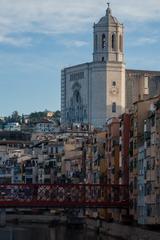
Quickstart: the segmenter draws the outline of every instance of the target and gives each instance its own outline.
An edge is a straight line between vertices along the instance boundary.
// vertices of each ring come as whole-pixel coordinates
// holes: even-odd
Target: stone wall
[[[103,221],[95,220],[91,219],[87,219],[87,226],[88,228],[99,232],[106,235],[116,237],[119,239],[130,240],[160,240],[160,232],[150,231],[149,230],[136,227],[123,225],[115,223],[107,223]]]

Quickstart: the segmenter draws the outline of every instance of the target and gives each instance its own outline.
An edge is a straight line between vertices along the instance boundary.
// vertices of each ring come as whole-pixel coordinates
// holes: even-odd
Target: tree
[[[35,123],[43,121],[47,116],[47,112],[45,111],[43,112],[36,112],[32,113],[29,115],[30,123]]]
[[[5,123],[7,123],[16,122],[21,123],[21,117],[18,113],[18,111],[14,111],[11,115],[12,116],[5,117]]]
[[[60,123],[61,113],[58,109],[58,111],[56,111],[53,117],[53,119],[59,127]]]
[[[18,111],[14,111],[11,116],[11,121],[14,122],[19,122],[20,124],[21,120],[21,117],[18,113]]]

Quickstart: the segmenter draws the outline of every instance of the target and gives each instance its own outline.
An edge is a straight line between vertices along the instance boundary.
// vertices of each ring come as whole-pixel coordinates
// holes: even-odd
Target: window
[[[123,46],[122,35],[120,35],[119,38],[119,49],[122,53],[123,49]]]
[[[116,46],[116,34],[114,32],[112,35],[112,50],[115,50]]]
[[[144,79],[144,94],[147,95],[149,94],[149,80],[148,76],[145,76]]]
[[[152,207],[151,206],[147,204],[147,216],[150,217],[152,213]]]
[[[79,80],[84,79],[84,72],[79,72],[77,73],[72,73],[70,76],[70,81]]]
[[[131,173],[133,170],[133,161],[130,161],[129,165],[129,169]]]
[[[106,46],[106,37],[104,33],[102,36],[102,48],[104,49]]]
[[[84,118],[86,121],[87,117],[87,112],[88,111],[84,110]]]
[[[135,212],[137,209],[137,200],[135,198],[133,203],[134,207]]]
[[[69,120],[69,112],[67,112],[67,120]]]
[[[104,57],[102,57],[102,62],[104,62]]]
[[[148,88],[148,78],[147,75],[144,79],[144,88]]]
[[[95,50],[97,50],[98,46],[98,36],[96,34],[95,39]]]
[[[116,82],[114,80],[112,83],[113,88],[114,87],[116,86]]]
[[[79,100],[79,92],[77,92],[76,95],[76,101],[78,104]]]
[[[134,177],[134,189],[137,189],[137,183],[138,185],[137,178],[137,177]]]
[[[56,154],[58,154],[58,147],[56,147],[55,152],[56,150]]]
[[[116,103],[114,103],[116,102],[112,103],[112,112],[115,113],[116,113]]]
[[[134,167],[136,170],[137,166],[137,159],[135,157],[134,162]]]

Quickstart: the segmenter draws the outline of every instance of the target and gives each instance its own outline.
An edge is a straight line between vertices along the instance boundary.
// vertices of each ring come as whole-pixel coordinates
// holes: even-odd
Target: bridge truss
[[[28,207],[35,208],[35,207],[42,208],[104,208],[128,208],[129,202],[128,185],[116,185],[94,184],[0,184],[0,208],[9,208],[13,207],[20,208]]]

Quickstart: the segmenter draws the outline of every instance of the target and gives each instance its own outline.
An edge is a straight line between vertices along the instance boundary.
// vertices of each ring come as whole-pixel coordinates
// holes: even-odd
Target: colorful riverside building
[[[160,97],[157,102],[152,103],[149,109],[147,118],[144,122],[144,144],[141,148],[141,157],[139,160],[138,168],[139,172],[138,189],[138,210],[137,208],[138,216],[138,223],[148,225],[156,225],[160,224]]]
[[[130,121],[130,114],[126,113],[119,118],[111,118],[107,123],[106,127],[106,131],[94,134],[90,138],[86,147],[87,151],[86,156],[86,182],[89,183],[100,184],[122,184],[129,185],[129,153],[128,155],[129,147]],[[87,210],[87,214],[91,217],[95,217],[99,216],[101,219],[109,221],[113,220],[118,221],[122,221],[124,216],[128,216],[129,212],[125,210],[115,209],[103,209],[99,210]],[[105,200],[113,200],[115,197],[113,189],[108,189],[110,190],[101,197]],[[126,190],[126,200],[129,196]]]
[[[111,118],[107,123],[107,131],[108,135],[106,141],[106,156],[108,164],[107,171],[107,183],[110,184],[119,184],[119,133],[120,123],[119,118]]]
[[[130,131],[130,124],[131,114],[129,113],[125,113],[120,116],[120,122],[119,137],[120,135],[119,142],[119,157],[120,175],[120,184],[124,184],[128,185],[129,183],[129,144],[131,132]]]
[[[119,146],[119,142],[120,132],[119,133],[120,123],[119,118],[112,118],[108,120],[107,125],[107,133],[106,146],[106,150],[107,170],[107,184],[119,184],[120,182],[120,174],[119,155],[119,150],[120,150]],[[108,218],[111,219],[118,221],[120,218],[120,211],[116,209],[117,210],[108,209]],[[109,193],[111,199],[114,198],[114,194],[111,189],[110,195]]]
[[[159,97],[152,98],[134,103],[133,110],[131,115],[130,126],[130,137],[129,160],[129,179],[130,201],[130,215],[132,216],[133,220],[141,224],[149,224],[149,222],[147,223],[146,218],[147,210],[149,212],[150,208],[150,204],[152,204],[152,199],[146,196],[151,193],[151,182],[153,181],[152,177],[150,183],[146,183],[146,179],[150,176],[149,174],[155,175],[151,172],[146,175],[147,173],[148,164],[154,165],[152,162],[156,157],[159,158],[155,150],[155,145],[150,147],[150,140],[150,131],[146,131],[147,127],[148,118],[148,114],[149,110],[153,109],[154,104],[158,101]],[[154,173],[158,170],[156,167]],[[148,200],[148,208],[146,204]],[[151,121],[149,125],[151,127]],[[147,159],[149,159],[149,164],[147,160]],[[154,222],[150,223],[154,225]]]

